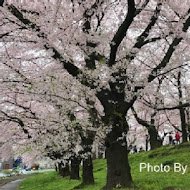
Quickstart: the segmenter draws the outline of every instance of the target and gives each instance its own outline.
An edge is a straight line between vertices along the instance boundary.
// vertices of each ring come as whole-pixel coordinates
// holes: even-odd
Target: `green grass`
[[[165,190],[163,189],[172,190],[190,190],[190,152],[190,143],[185,143],[187,144],[182,144],[175,147],[172,146],[168,147],[163,147],[153,151],[130,155],[129,157],[132,175],[134,181],[135,189],[142,190]],[[19,190],[70,190],[81,183],[81,181],[73,180],[69,180],[69,178],[63,178],[57,175],[56,172],[49,172],[47,173],[39,174],[36,176],[27,179],[21,183]],[[94,160],[94,169],[95,185],[82,188],[84,190],[99,190],[105,185],[106,177],[106,161],[103,159],[99,160]],[[149,163],[152,165],[157,165],[162,164],[169,165],[171,168],[170,172],[166,173],[159,172],[157,173],[155,172],[139,171],[139,166],[141,162]],[[180,173],[173,173],[173,163],[177,162],[183,165],[188,165],[186,173],[183,175]],[[170,187],[176,187],[174,188],[168,188]]]
[[[37,175],[27,179],[22,182],[19,188],[19,190],[55,190],[68,190],[73,188],[80,183],[76,180],[72,180],[72,181],[67,178],[63,178],[57,175],[56,172],[44,172],[46,173],[41,173]]]

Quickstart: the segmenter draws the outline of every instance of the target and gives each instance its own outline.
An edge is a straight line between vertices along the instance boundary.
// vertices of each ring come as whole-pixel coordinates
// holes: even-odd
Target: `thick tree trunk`
[[[71,160],[71,166],[70,179],[76,179],[76,180],[80,179],[79,173],[80,163],[81,162],[80,158],[79,158],[75,156],[73,156]]]
[[[103,119],[104,124],[108,127],[105,142],[106,148],[107,170],[107,181],[106,185],[104,189],[111,190],[117,187],[125,188],[132,187],[133,183],[128,160],[128,151],[126,137],[127,132],[129,128],[128,124],[126,120],[127,111],[131,108],[135,100],[135,98],[129,103],[125,103],[125,94],[123,90],[124,88],[123,84],[120,84],[118,80],[118,84],[110,83],[111,90],[102,90],[99,94],[98,92],[98,97],[104,107],[105,115]],[[113,76],[117,78],[117,74]],[[117,90],[120,89],[121,91]]]
[[[182,137],[182,142],[187,142],[187,131],[186,122],[186,118],[185,111],[183,107],[182,107],[179,109],[181,121]],[[179,71],[178,74],[178,82],[177,80],[178,84],[179,100],[179,105],[182,105],[183,104],[182,100],[183,98],[183,94],[181,82],[181,71]]]
[[[65,164],[61,162],[61,163],[58,164],[58,172],[60,176],[65,177],[70,175],[70,173],[69,164],[67,164],[69,163]]]
[[[180,107],[180,111],[179,109],[180,113],[181,122],[182,136],[182,141],[183,143],[188,141],[187,129],[186,122],[185,111],[183,107],[181,109]],[[182,104],[181,101],[180,104]]]
[[[148,132],[150,137],[149,141],[150,139],[150,149],[152,150],[158,148],[162,146],[162,139],[158,139],[158,132],[154,126],[151,126],[148,130]]]
[[[93,168],[92,158],[91,155],[88,155],[88,158],[84,158],[83,161],[83,168],[82,181],[82,185],[87,185],[94,184]]]
[[[82,186],[87,185],[94,184],[93,167],[92,159],[91,154],[92,146],[94,139],[95,135],[94,132],[88,131],[86,136],[82,134],[81,135],[82,143],[83,149],[84,147],[83,154],[88,156],[84,158],[83,161],[82,184],[81,184]]]
[[[146,135],[145,150],[148,151],[149,139],[149,135]]]
[[[107,169],[107,183],[104,189],[109,190],[113,189],[114,188],[122,188],[131,187],[133,183],[130,171],[130,168],[128,160],[128,151],[126,138],[127,137],[123,136],[123,132],[127,132],[128,128],[128,125],[125,118],[117,117],[116,117],[113,122],[115,127],[113,127],[111,132],[107,135],[106,142],[106,149]]]
[[[108,146],[106,150],[107,166],[107,183],[105,188],[106,190],[110,190],[114,188],[115,187],[131,187],[132,185],[132,179],[130,171],[130,167],[128,161],[128,152],[126,144],[124,147],[120,142],[114,142],[109,148]]]

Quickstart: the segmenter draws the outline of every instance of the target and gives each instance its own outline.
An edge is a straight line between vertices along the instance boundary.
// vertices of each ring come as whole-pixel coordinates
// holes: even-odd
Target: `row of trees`
[[[176,71],[171,73],[171,76],[164,76],[160,79],[156,85],[151,94],[147,93],[142,95],[138,100],[132,109],[134,116],[139,124],[143,126],[147,129],[150,139],[150,148],[153,149],[160,147],[163,143],[163,138],[159,137],[160,127],[163,131],[164,126],[171,126],[170,132],[176,130],[182,134],[182,142],[187,142],[189,139],[189,100],[188,96],[189,96],[188,72],[189,72],[187,68],[181,68]]]
[[[59,169],[61,173],[61,165],[67,166],[68,160],[77,161],[77,168],[73,169],[78,173],[78,162],[83,158],[83,184],[94,183],[92,168],[91,150],[94,140],[103,139],[106,147],[107,171],[107,182],[105,188],[109,190],[115,187],[131,187],[133,182],[128,161],[128,148],[126,137],[129,127],[127,116],[131,109],[138,122],[146,127],[152,140],[157,134],[156,126],[157,116],[161,114],[165,116],[164,111],[179,108],[182,126],[183,138],[184,143],[187,138],[187,119],[188,115],[185,107],[189,106],[188,99],[188,84],[183,81],[188,75],[181,71],[189,70],[188,64],[189,58],[189,45],[190,5],[188,1],[181,2],[166,0],[111,0],[107,1],[99,0],[68,0],[64,2],[60,0],[42,1],[17,1],[6,0],[0,9],[2,23],[0,35],[1,79],[1,131],[5,134],[1,140],[6,142],[4,146],[13,146],[14,150],[23,154],[33,150],[37,155],[49,157],[59,164]],[[149,111],[149,116],[145,118],[139,117],[139,110],[141,106]],[[152,148],[158,147],[153,141]],[[187,84],[185,89],[183,84]]]

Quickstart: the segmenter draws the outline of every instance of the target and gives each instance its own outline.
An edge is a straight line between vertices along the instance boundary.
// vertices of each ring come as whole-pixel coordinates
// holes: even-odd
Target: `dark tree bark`
[[[55,163],[55,168],[56,172],[58,172],[58,168],[56,164]]]
[[[187,139],[189,142],[190,138],[190,112],[189,108],[187,108],[185,109],[186,115],[186,121],[187,131],[187,135],[188,137]]]
[[[93,167],[93,165],[91,155],[92,145],[94,140],[95,134],[94,132],[90,131],[84,131],[80,125],[78,125],[77,124],[76,129],[81,138],[81,144],[83,148],[83,150],[79,153],[85,156],[87,155],[88,156],[84,159],[83,160],[83,166],[82,183],[78,186],[79,188],[86,185],[94,184]],[[81,161],[77,156],[73,156],[73,157],[71,160],[71,175],[72,179],[73,177],[79,179],[79,165]],[[74,115],[72,114],[70,114],[70,118],[71,120],[75,120],[76,119]]]
[[[4,0],[0,0],[0,6],[4,7],[3,6]]]
[[[150,139],[148,134],[146,134],[146,138],[145,147],[145,151],[148,151],[148,147]]]
[[[181,122],[182,136],[182,142],[187,142],[187,130],[186,121],[185,108],[181,106],[179,109]],[[183,105],[182,99],[183,97],[181,82],[181,73],[179,70],[177,80],[178,85],[179,101],[179,105]]]
[[[90,154],[88,157],[83,159],[83,168],[82,181],[82,185],[89,185],[94,184],[93,168],[92,158]]]
[[[117,187],[126,188],[131,187],[133,183],[130,171],[130,167],[128,161],[128,150],[126,138],[125,134],[126,135],[129,128],[126,118],[127,112],[133,104],[136,99],[136,97],[130,102],[125,102],[125,94],[123,90],[124,88],[123,84],[119,83],[117,80],[115,84],[110,82],[111,91],[106,89],[97,94],[98,97],[104,107],[105,115],[103,119],[104,124],[107,128],[107,132],[105,142],[106,149],[107,169],[107,182],[105,188],[107,190],[113,189]],[[122,70],[113,76],[117,79],[117,76],[122,74],[124,70]],[[119,92],[118,89],[122,89]],[[117,104],[114,103],[117,102]]]
[[[127,142],[125,137],[123,137],[123,131],[129,130],[128,129],[128,125],[126,119],[118,115],[117,117],[115,114],[114,119],[112,116],[113,125],[112,130],[107,136],[105,144],[106,144],[106,149],[107,169],[107,183],[104,189],[108,190],[119,187],[125,188],[123,187],[131,187],[133,183],[131,175],[130,168],[128,160],[128,151]]]
[[[67,163],[65,164],[61,162],[61,163],[58,164],[58,172],[60,176],[65,177],[70,175],[70,171],[69,164]]]
[[[152,150],[158,148],[162,146],[162,139],[158,139],[158,132],[155,127],[156,126],[151,126],[148,130],[149,135],[150,139],[149,137],[150,143],[150,149]]]
[[[71,159],[71,166],[70,179],[75,179],[76,180],[80,179],[79,171],[80,167],[81,159],[76,156],[73,156]]]
[[[115,187],[131,187],[132,185],[132,179],[130,171],[130,167],[128,161],[128,151],[126,143],[124,144],[126,145],[121,144],[124,142],[120,141],[115,141],[117,142],[113,142],[107,147],[106,151],[107,167],[107,183],[105,189],[108,190],[112,189]],[[116,138],[118,136],[114,134],[113,134]]]
[[[82,145],[84,149],[83,153],[85,154],[83,155],[88,155],[87,157],[83,159],[82,181],[82,185],[87,185],[94,184],[94,183],[93,166],[91,154],[92,146],[94,139],[94,133],[90,131],[88,131],[87,134],[87,136],[82,135],[81,137],[82,141]]]
[[[186,119],[185,112],[184,108],[181,108],[179,109],[180,113],[181,124],[182,134],[182,142],[187,142],[188,141],[187,138],[188,138],[187,131]]]

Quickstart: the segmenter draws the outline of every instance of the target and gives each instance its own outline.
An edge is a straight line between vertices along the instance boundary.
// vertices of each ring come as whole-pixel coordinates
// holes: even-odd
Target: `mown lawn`
[[[131,170],[134,182],[135,188],[133,189],[144,190],[190,190],[190,143],[185,144],[174,147],[163,147],[159,149],[153,151],[136,154],[130,155],[129,160],[130,160]],[[62,178],[55,173],[57,172],[50,172],[44,173],[27,179],[21,183],[19,190],[70,190],[79,185],[82,181],[72,180],[68,178]],[[92,186],[88,186],[80,189],[87,190],[99,190],[105,185],[106,177],[106,161],[103,159],[99,160],[94,160],[94,175],[96,183]],[[142,162],[146,163],[150,163],[152,165],[157,165],[162,164],[169,165],[171,168],[170,172],[166,173],[164,172],[149,172],[145,171],[139,172],[139,166]],[[178,173],[173,173],[173,164],[177,162],[183,165],[188,165],[186,173],[183,176],[180,172]]]

